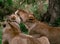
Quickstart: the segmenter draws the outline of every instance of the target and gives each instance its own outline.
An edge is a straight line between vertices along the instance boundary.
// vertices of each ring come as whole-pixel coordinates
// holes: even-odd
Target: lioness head
[[[3,35],[5,33],[13,35],[11,36],[16,36],[17,35],[21,32],[19,26],[16,22],[12,22],[8,21],[10,22],[6,21],[4,22],[3,23]]]
[[[20,17],[21,21],[26,22],[26,21],[33,22],[35,20],[35,16],[34,18],[33,14],[27,13],[26,11],[22,10],[17,10],[15,13],[15,15],[18,15]]]

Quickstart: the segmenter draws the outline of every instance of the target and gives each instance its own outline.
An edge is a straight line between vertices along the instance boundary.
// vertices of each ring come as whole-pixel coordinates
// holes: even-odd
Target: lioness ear
[[[15,15],[11,15],[11,20],[16,20],[16,16]]]
[[[16,11],[15,12],[16,16],[19,11],[20,10],[18,10]]]

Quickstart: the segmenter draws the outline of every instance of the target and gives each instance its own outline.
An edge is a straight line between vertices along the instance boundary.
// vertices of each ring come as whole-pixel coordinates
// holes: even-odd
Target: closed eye
[[[31,20],[35,20],[33,19],[28,19]]]

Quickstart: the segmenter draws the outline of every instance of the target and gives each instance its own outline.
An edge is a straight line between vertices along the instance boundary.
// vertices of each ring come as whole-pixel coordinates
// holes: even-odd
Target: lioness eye
[[[3,24],[3,27],[6,27],[6,24]]]
[[[34,19],[30,19],[28,20],[32,20]]]

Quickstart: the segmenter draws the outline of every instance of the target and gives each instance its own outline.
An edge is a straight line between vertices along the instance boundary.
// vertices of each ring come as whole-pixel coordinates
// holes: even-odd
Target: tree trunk
[[[48,9],[47,12],[44,14],[44,20],[47,20],[48,19],[49,23],[53,24],[57,18],[60,16],[60,0],[49,0],[49,6],[48,6]],[[51,17],[50,17],[51,16]],[[50,17],[50,18],[49,17]],[[48,18],[49,18],[49,19]]]

